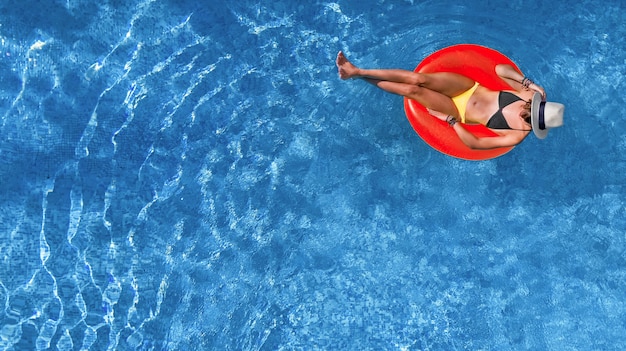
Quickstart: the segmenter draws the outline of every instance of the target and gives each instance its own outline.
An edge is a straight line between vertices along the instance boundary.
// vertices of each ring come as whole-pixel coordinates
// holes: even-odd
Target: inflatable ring
[[[478,82],[482,85],[492,90],[511,90],[510,86],[495,73],[495,65],[500,64],[509,64],[519,71],[518,67],[507,57],[495,50],[482,46],[470,44],[461,44],[448,47],[435,52],[424,59],[416,68],[415,72],[425,73],[444,72],[452,72],[464,75]],[[485,150],[479,150],[471,149],[462,142],[454,130],[445,122],[429,114],[424,106],[413,100],[406,98],[404,100],[405,113],[416,133],[429,145],[435,149],[447,155],[467,160],[482,160],[491,159],[503,155],[514,147],[508,147]],[[480,124],[464,124],[464,127],[477,137],[487,137],[498,136],[495,132]]]

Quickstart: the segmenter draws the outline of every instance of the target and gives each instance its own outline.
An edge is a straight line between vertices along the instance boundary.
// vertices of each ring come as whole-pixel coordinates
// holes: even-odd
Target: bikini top
[[[524,100],[516,95],[505,91],[500,91],[499,94],[498,101],[499,109],[491,116],[486,125],[488,128],[495,129],[512,129],[508,124],[502,112],[504,108],[513,103],[517,101]]]

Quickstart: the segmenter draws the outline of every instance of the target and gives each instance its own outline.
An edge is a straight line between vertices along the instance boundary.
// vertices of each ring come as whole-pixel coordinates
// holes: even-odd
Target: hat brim
[[[534,133],[539,139],[543,139],[547,137],[548,132],[548,128],[540,129],[539,124],[540,105],[543,99],[541,93],[535,92],[532,99],[531,108],[531,121],[532,129]]]

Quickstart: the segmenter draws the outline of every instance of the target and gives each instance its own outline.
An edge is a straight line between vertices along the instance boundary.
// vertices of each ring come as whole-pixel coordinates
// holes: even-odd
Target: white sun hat
[[[535,92],[532,100],[531,111],[531,123],[534,134],[540,139],[545,139],[550,129],[562,126],[563,125],[564,105],[559,103],[543,101],[541,93]]]

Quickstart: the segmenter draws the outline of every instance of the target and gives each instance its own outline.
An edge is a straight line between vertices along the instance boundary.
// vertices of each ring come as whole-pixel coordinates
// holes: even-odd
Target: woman
[[[488,149],[518,145],[532,131],[541,139],[545,138],[550,128],[562,126],[564,106],[558,103],[545,102],[546,95],[544,89],[519,73],[510,65],[500,64],[495,67],[496,74],[514,89],[509,91],[493,91],[465,76],[455,73],[446,72],[430,73],[417,73],[412,71],[396,69],[361,69],[350,62],[340,50],[336,59],[339,75],[342,79],[361,78],[385,91],[403,96],[415,100],[427,108],[432,115],[449,123],[464,144],[473,149]],[[468,131],[458,121],[465,123],[480,123],[493,130],[499,136],[479,138]]]

